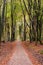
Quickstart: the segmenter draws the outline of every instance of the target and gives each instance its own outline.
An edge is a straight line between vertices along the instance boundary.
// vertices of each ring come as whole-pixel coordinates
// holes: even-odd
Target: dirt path
[[[20,41],[19,40],[16,44],[15,51],[10,59],[7,64],[8,65],[33,65],[31,61],[28,57],[27,54],[22,46]]]

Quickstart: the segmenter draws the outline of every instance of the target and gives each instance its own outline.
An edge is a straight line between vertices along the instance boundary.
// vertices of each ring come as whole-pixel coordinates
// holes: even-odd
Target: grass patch
[[[43,54],[43,50],[40,50],[39,53],[42,54]]]

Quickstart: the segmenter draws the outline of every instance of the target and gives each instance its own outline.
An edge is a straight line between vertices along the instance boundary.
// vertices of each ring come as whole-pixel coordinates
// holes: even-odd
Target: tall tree
[[[23,0],[24,5],[29,17],[30,25],[30,35],[29,33],[30,37],[30,43],[32,40],[32,29],[31,31],[32,27],[32,0],[27,0],[28,4],[28,9],[25,2],[25,0]]]
[[[12,20],[11,27],[11,40],[14,41],[15,39],[15,23],[14,25],[15,21],[14,18],[15,20],[14,14],[16,15],[14,10],[16,9],[16,5],[12,2],[16,2],[12,0],[11,1],[11,22]],[[15,13],[13,13],[13,12],[14,12]]]
[[[13,33],[13,0],[11,0],[11,23],[12,21],[11,28],[11,40],[13,41],[14,40]]]
[[[1,8],[0,12],[1,10],[2,16],[0,13],[0,29],[1,27],[0,32],[0,40],[1,42],[1,37],[3,32],[4,24],[4,19],[5,15],[4,17],[5,12],[5,8],[6,0],[3,0],[3,4],[2,9],[0,4],[0,10]]]
[[[22,5],[22,1],[20,0],[22,11],[24,19],[24,42],[26,39],[26,18],[24,9]]]
[[[1,27],[1,4],[0,6],[0,29]],[[1,41],[1,28],[0,30],[0,43]]]
[[[42,20],[41,9],[41,0],[38,0],[38,23],[39,21],[38,26],[39,32],[38,30],[39,37],[38,37],[41,44],[41,36],[42,24]]]

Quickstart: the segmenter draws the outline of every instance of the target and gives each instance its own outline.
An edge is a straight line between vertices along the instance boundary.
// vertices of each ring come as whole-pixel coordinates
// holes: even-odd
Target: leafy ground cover
[[[28,54],[28,55],[31,59],[34,65],[43,65],[43,45],[37,44],[39,45],[35,46],[35,42],[29,43],[31,42],[23,42],[23,46]]]
[[[7,42],[5,43],[1,43],[0,50],[0,65],[6,65],[7,62],[10,58],[13,52],[15,47],[15,43],[14,42],[10,43],[12,42]]]

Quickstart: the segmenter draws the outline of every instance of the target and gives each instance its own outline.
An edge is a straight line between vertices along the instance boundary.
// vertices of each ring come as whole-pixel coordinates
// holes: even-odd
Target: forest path
[[[10,59],[7,63],[7,65],[33,65],[30,59],[29,59],[27,54],[22,46],[22,43],[19,41],[17,41],[16,44],[14,53],[13,53],[11,58]]]

